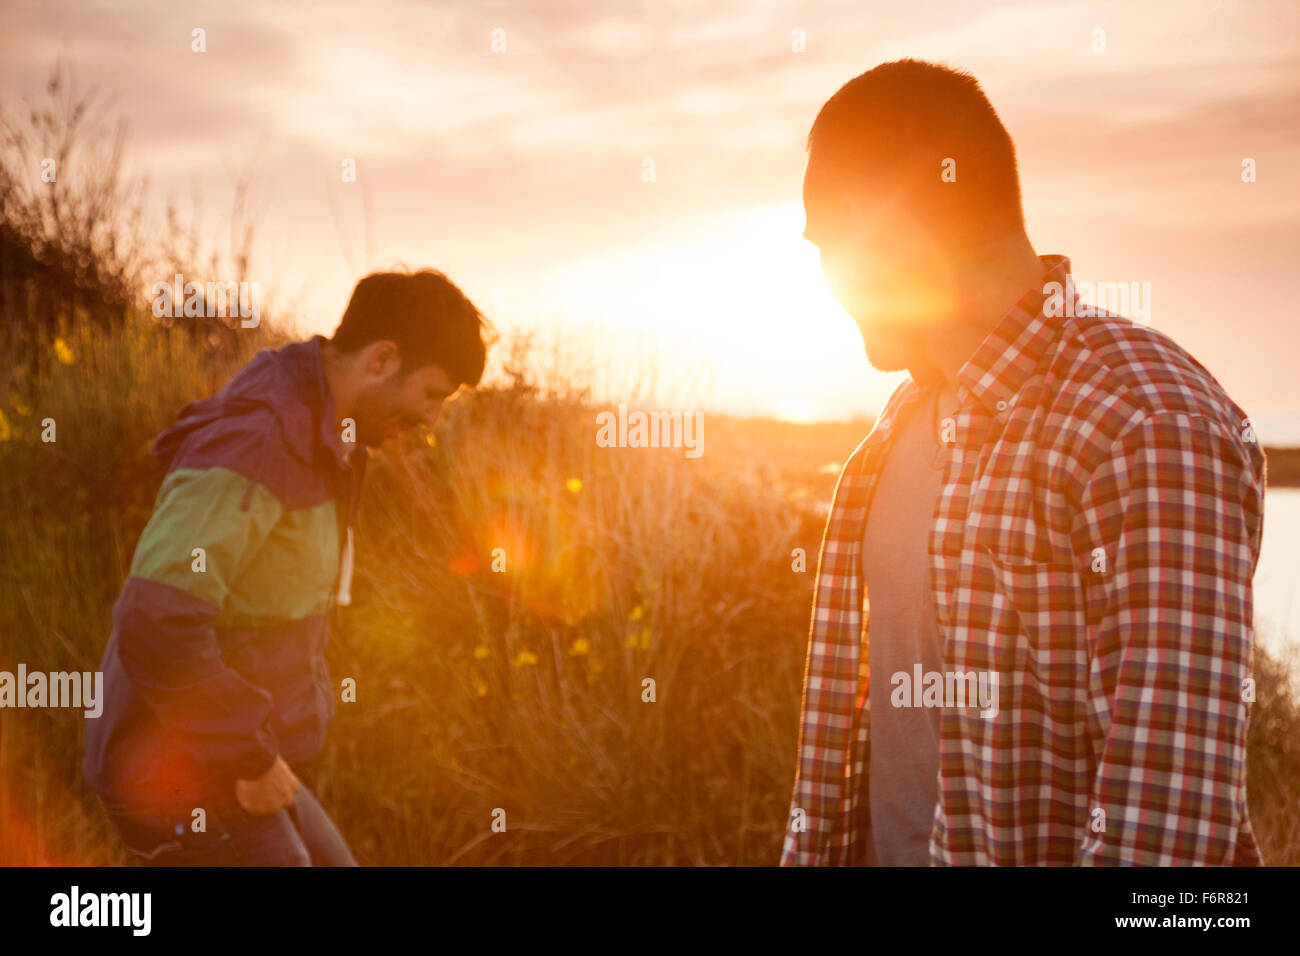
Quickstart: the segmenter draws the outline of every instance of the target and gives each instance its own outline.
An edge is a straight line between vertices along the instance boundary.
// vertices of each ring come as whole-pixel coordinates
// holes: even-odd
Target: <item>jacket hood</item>
[[[277,350],[263,349],[216,395],[186,404],[176,421],[154,439],[152,454],[165,464],[170,462],[189,435],[219,419],[246,414],[264,408],[270,411],[278,421],[286,446],[303,462],[310,464],[313,459],[313,446],[318,440],[325,444],[342,464],[344,460],[342,444],[333,423],[333,402],[325,382],[319,346],[320,335],[307,341],[291,343]]]

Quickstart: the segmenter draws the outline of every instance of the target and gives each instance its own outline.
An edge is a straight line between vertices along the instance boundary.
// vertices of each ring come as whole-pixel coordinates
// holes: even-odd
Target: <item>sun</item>
[[[608,384],[617,391],[619,366],[628,370],[629,385],[643,382],[651,365],[656,396],[665,402],[697,402],[730,414],[767,415],[799,421],[846,418],[878,407],[896,380],[869,368],[855,324],[826,291],[816,248],[802,238],[803,210],[797,203],[751,209],[731,215],[681,223],[669,239],[627,246],[554,272],[545,293],[554,311],[591,341],[599,337],[600,350],[614,371]]]

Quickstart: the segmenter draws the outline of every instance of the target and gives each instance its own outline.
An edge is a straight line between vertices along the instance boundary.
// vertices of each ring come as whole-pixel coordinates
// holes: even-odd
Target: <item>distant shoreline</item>
[[[1264,445],[1264,451],[1267,461],[1267,483],[1269,487],[1300,487],[1300,448],[1271,448]]]

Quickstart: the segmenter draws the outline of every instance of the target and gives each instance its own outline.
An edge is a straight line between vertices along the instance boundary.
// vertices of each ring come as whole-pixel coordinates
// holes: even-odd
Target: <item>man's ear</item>
[[[369,345],[365,366],[366,372],[377,379],[383,380],[387,379],[400,370],[401,364],[400,352],[396,343],[390,340],[378,340]]]

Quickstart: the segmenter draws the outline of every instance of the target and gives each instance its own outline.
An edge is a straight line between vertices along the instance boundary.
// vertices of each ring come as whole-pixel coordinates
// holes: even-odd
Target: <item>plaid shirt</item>
[[[931,865],[1234,865],[1263,863],[1247,814],[1244,683],[1252,666],[1252,580],[1262,529],[1264,459],[1249,421],[1204,368],[1164,335],[1105,312],[1088,318],[1081,303],[1049,302],[1046,289],[1034,288],[1004,316],[958,374],[960,408],[929,543],[933,595],[949,671],[998,673],[1000,711],[987,719],[975,708],[945,707],[941,719],[938,795],[930,843]],[[865,520],[899,412],[918,398],[919,386],[910,378],[898,388],[840,476],[823,540],[815,585],[794,793],[781,865],[841,865],[860,860],[868,811],[867,603],[860,559]],[[1065,282],[1070,260],[1046,255],[1043,282]]]

